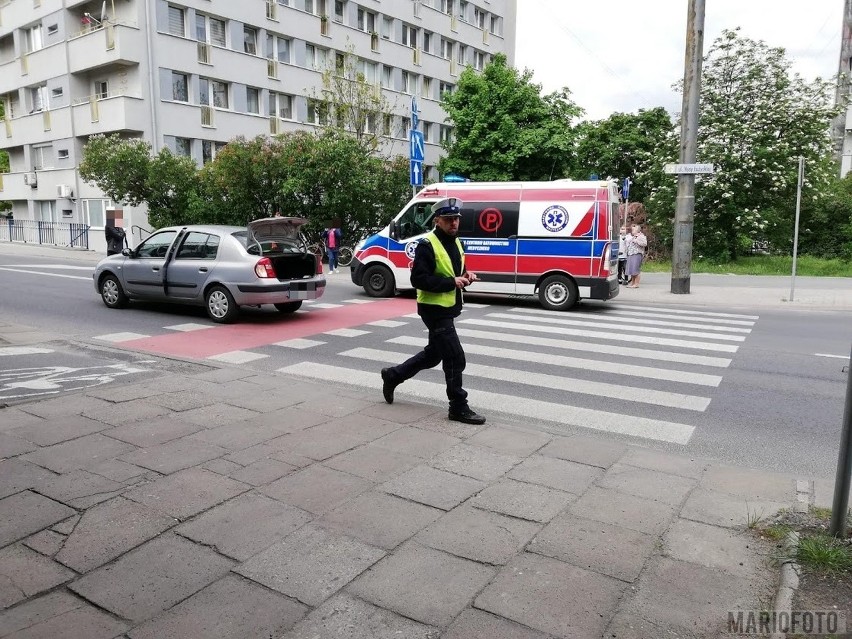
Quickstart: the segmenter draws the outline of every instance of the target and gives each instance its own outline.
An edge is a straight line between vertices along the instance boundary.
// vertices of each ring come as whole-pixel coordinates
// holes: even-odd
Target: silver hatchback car
[[[204,306],[209,317],[215,322],[226,323],[235,320],[240,306],[272,304],[282,313],[291,313],[299,309],[303,300],[321,298],[326,284],[321,262],[308,250],[299,228],[308,220],[301,218],[274,217],[253,221],[246,227],[210,225],[190,225],[160,229],[135,247],[101,260],[93,273],[95,288],[108,308],[122,308],[131,300],[165,301]]]

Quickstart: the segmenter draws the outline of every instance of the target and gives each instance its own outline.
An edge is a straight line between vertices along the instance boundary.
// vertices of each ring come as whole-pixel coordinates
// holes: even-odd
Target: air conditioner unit
[[[24,184],[30,186],[34,188],[37,187],[37,174],[34,172],[24,173]]]
[[[70,185],[63,184],[59,184],[57,187],[57,196],[60,198],[69,198],[73,197],[72,189]]]

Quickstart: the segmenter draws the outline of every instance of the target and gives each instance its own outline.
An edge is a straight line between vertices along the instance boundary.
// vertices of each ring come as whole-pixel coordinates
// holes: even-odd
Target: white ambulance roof
[[[589,181],[578,181],[567,179],[560,179],[551,181],[511,182],[467,182],[433,183],[426,186],[423,190],[436,189],[461,189],[466,190],[502,188],[537,189],[545,189],[552,188],[557,184],[559,187],[568,188],[574,187],[579,188],[607,188],[615,185],[614,181],[605,180]]]

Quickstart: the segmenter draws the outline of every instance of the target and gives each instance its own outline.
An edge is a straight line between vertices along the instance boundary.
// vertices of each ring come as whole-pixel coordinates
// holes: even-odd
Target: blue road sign
[[[410,162],[410,184],[413,186],[419,186],[423,184],[423,176],[422,161],[412,160]]]
[[[625,201],[629,199],[629,193],[631,182],[630,178],[626,178],[623,180],[622,191],[622,197]]]
[[[424,136],[422,132],[413,130],[410,133],[410,160],[420,162],[424,161]]]

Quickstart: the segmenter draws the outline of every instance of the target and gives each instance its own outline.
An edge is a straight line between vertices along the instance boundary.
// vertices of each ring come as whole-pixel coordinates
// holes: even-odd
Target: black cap
[[[432,206],[432,210],[435,217],[461,217],[461,208],[463,207],[463,203],[461,199],[453,197],[440,200]]]

